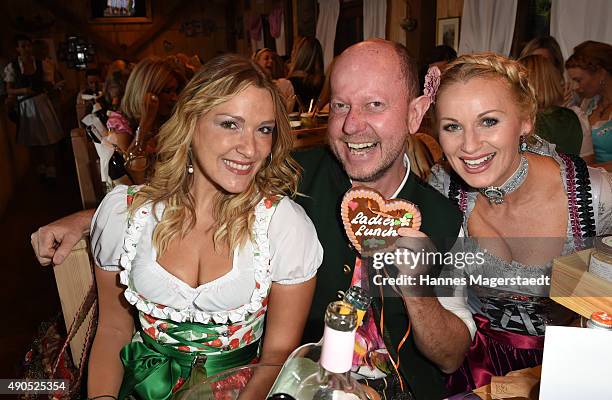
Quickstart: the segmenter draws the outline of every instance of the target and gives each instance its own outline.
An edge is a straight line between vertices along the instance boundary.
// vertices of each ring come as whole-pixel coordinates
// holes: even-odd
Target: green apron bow
[[[197,371],[200,379],[213,375],[228,369],[248,364],[257,356],[259,341],[254,342],[244,347],[218,354],[208,355],[202,352],[198,353],[191,353],[178,350],[173,346],[160,343],[144,333],[140,333],[144,342],[131,342],[122,349],[120,355],[125,371],[122,385],[119,395],[120,400],[131,394],[143,399],[160,400],[169,399],[173,394],[172,390],[179,380],[188,380],[191,374]],[[186,343],[193,343],[184,339]]]

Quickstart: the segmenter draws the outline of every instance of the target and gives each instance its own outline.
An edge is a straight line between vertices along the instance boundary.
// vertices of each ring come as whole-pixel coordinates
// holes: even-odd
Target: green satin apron
[[[171,345],[158,342],[143,331],[139,332],[143,342],[132,342],[122,348],[120,356],[124,366],[124,376],[118,399],[123,399],[129,395],[148,400],[169,399],[174,395],[173,388],[181,381],[186,381],[184,387],[199,383],[205,378],[226,370],[248,364],[258,356],[259,340],[243,347],[219,353],[219,348],[211,348],[210,352],[214,351],[219,354],[206,354],[206,350],[199,352],[188,352],[176,350],[179,345],[198,347],[206,347],[206,343],[217,339],[220,335],[211,327],[220,325],[190,323],[186,322],[178,324],[164,332],[180,343]],[[190,341],[181,337],[176,333],[185,329],[206,333],[208,337],[195,341]]]

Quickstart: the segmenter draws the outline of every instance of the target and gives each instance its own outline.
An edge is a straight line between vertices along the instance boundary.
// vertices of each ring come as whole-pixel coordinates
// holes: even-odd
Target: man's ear
[[[430,98],[424,95],[423,95],[412,100],[409,105],[408,112],[408,127],[411,134],[417,133],[418,130],[421,124],[422,120],[430,105]]]

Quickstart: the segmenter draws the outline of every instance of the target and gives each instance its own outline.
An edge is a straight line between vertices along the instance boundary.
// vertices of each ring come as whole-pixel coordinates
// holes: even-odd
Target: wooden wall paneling
[[[433,0],[408,0],[412,17],[417,19],[417,26],[415,30],[407,33],[406,46],[410,54],[417,59],[418,62],[424,62],[429,56],[432,50],[435,46],[436,20],[436,5],[437,1]]]
[[[228,51],[232,52],[236,52],[237,45],[236,40],[235,23],[234,19],[236,14],[236,5],[234,0],[232,0],[227,2],[227,5],[225,9],[224,20],[225,21],[226,41],[225,46]]]
[[[149,41],[156,37],[173,22],[181,10],[181,6],[184,2],[184,0],[174,0],[173,6],[162,16],[157,16],[154,20],[152,26],[142,33],[138,39],[128,47],[127,54],[138,54],[146,46]],[[169,0],[163,3],[170,4]]]
[[[510,57],[514,58],[518,58],[523,48],[529,40],[528,34],[529,30],[528,24],[533,24],[534,22],[533,18],[530,18],[530,5],[528,0],[518,0],[517,5],[517,10],[515,20],[515,25],[512,44],[510,52]]]
[[[298,24],[299,26],[298,11],[298,0],[291,0],[292,2],[292,28],[293,36],[294,40],[299,37]]]
[[[293,8],[291,0],[284,0],[284,20],[285,44],[286,48],[284,49],[287,57],[290,57],[293,44],[293,38],[294,40],[293,31],[293,25],[294,21],[292,15],[293,17]]]
[[[95,42],[97,47],[103,49],[117,59],[122,55],[120,51],[107,40],[104,36],[93,30],[91,25],[87,23],[87,18],[83,18],[75,13],[71,10],[66,8],[63,4],[59,4],[51,0],[34,0],[38,5],[50,11],[75,30],[79,31],[87,36]]]
[[[437,0],[436,15],[437,19],[444,18],[462,16],[463,6],[464,0]]]
[[[401,26],[402,21],[406,18],[407,7],[406,0],[387,0],[387,15],[386,38],[388,39],[405,45],[406,41],[406,31]]]
[[[98,63],[104,64],[118,58],[127,58],[132,61],[137,61],[146,56],[154,54],[161,56],[183,52],[190,55],[197,54],[206,60],[219,53],[249,47],[243,38],[241,44],[230,48],[231,31],[235,28],[224,20],[224,16],[229,13],[227,2],[221,0],[196,2],[181,0],[153,1],[153,23],[115,24],[90,24],[87,3],[80,0],[20,0],[17,7],[9,6],[4,2],[0,2],[0,34],[5,49],[0,54],[11,54],[10,58],[14,57],[15,52],[11,40],[15,32],[15,20],[9,12],[13,11],[15,17],[22,15],[31,21],[39,14],[45,15],[50,14],[49,19],[55,22],[48,31],[32,30],[31,37],[51,37],[57,44],[65,39],[67,34],[76,34],[93,42],[96,47],[96,58]],[[180,30],[184,22],[204,20],[215,19],[216,31],[208,36],[201,34],[189,36]],[[84,80],[83,72],[68,70],[65,64],[60,62],[58,66],[60,71],[69,81],[64,92],[73,96]],[[236,3],[236,12],[242,12],[241,0],[228,0]],[[273,4],[273,0],[266,0],[265,8]],[[173,44],[164,46],[164,39]]]
[[[334,56],[338,55],[348,47],[363,40],[363,0],[355,0],[350,2],[342,2],[340,8],[337,24],[334,45]]]
[[[297,20],[296,19],[297,28],[297,36],[315,36],[316,34],[317,8],[317,4],[315,0],[300,0],[296,2]]]

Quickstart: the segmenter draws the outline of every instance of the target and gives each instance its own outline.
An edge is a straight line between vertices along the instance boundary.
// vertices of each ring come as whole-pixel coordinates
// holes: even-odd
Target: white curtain
[[[284,21],[284,17],[281,21],[281,26],[280,35],[279,37],[275,39],[276,49],[277,54],[280,56],[285,56],[286,54],[286,41],[285,36]]]
[[[340,10],[340,5],[338,0],[318,0],[319,6],[319,12],[316,30],[316,37],[319,41],[322,47],[324,56],[324,65],[326,71],[329,64],[333,59],[334,53],[334,43],[338,18]]]
[[[571,55],[575,46],[587,40],[593,40],[612,44],[612,4],[611,0],[583,0],[579,1],[571,0],[552,0],[551,9],[550,34],[559,42],[565,60]]]
[[[387,1],[373,0],[363,0],[363,36],[364,40],[372,38],[379,38],[386,39]]]
[[[508,56],[510,52],[513,38],[517,6],[518,0],[466,0],[464,1],[459,48],[458,54],[486,51],[491,51]]]

